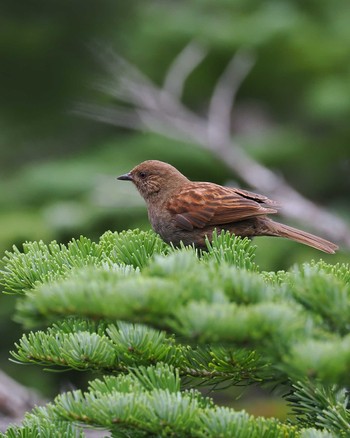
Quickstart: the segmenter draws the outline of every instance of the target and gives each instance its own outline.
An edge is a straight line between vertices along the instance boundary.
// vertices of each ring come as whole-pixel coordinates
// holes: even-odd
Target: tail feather
[[[334,254],[338,247],[337,245],[320,237],[316,236],[312,234],[271,220],[270,229],[273,233],[274,236],[278,236],[287,238],[314,248],[330,254]]]

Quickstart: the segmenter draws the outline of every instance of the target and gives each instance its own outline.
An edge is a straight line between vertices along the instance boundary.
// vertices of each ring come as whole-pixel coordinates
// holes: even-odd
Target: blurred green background
[[[151,133],[139,133],[115,128],[76,116],[71,112],[77,102],[103,102],[104,98],[91,85],[105,74],[96,52],[90,48],[96,43],[120,53],[159,85],[163,80],[169,65],[186,44],[194,39],[208,48],[208,56],[186,81],[184,103],[200,114],[205,113],[215,83],[234,53],[241,48],[254,50],[257,62],[239,90],[233,116],[233,134],[253,158],[279,173],[302,194],[350,221],[350,3],[346,0],[278,0],[272,1],[244,0],[131,1],[101,0],[20,1],[2,0],[0,7],[0,184],[0,253],[26,240],[67,241],[82,234],[97,239],[104,231],[137,227],[149,229],[144,203],[132,185],[116,181],[115,177],[146,159],[158,159],[170,162],[192,179],[244,185],[217,159],[197,146],[169,140]],[[294,263],[322,257],[329,261],[347,261],[349,254],[345,249],[330,258],[309,248],[279,239],[260,238],[256,240],[258,262],[263,269],[286,269]],[[2,295],[1,314],[2,345],[0,355],[4,369],[21,380],[40,387],[48,395],[55,393],[58,380],[40,370],[15,366],[7,361],[8,351],[20,335],[20,328],[10,321],[15,298]],[[31,378],[40,376],[37,383]]]

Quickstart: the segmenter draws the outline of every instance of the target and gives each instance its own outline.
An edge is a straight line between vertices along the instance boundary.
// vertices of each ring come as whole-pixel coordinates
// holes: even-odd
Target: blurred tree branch
[[[48,401],[41,396],[33,389],[23,386],[13,379],[1,370],[0,371],[0,432],[5,432],[10,425],[19,424],[27,412],[33,409],[34,407],[43,405]],[[97,438],[101,436],[100,431],[86,430],[85,433],[86,438]]]
[[[18,383],[2,371],[0,369],[0,431],[5,431],[9,424],[21,421],[26,411],[32,409],[36,405],[45,403],[34,390],[27,388]]]
[[[252,159],[236,141],[231,132],[231,116],[237,92],[241,84],[249,73],[254,64],[254,58],[251,53],[241,50],[234,55],[216,84],[209,105],[208,118],[197,115],[180,101],[185,81],[207,54],[206,49],[193,41],[180,52],[171,65],[165,77],[163,86],[159,87],[153,83],[137,68],[111,50],[103,50],[99,56],[111,76],[110,80],[96,83],[96,88],[111,97],[117,99],[118,103],[111,105],[80,104],[76,109],[77,114],[109,124],[134,130],[154,132],[175,139],[190,142],[210,151],[213,155],[221,160],[250,187],[273,198],[281,204],[281,213],[286,217],[305,224],[310,228],[345,246],[350,248],[350,231],[346,222],[338,216],[317,205],[299,193],[285,181],[283,177]]]

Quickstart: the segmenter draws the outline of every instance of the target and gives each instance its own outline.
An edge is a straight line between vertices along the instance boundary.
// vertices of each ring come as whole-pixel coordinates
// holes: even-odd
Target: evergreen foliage
[[[295,437],[312,438],[350,436],[350,422],[347,389],[349,385],[350,351],[350,269],[348,265],[329,265],[321,261],[297,266],[286,272],[261,272],[254,262],[254,248],[249,240],[222,234],[216,235],[206,252],[199,252],[191,247],[173,248],[164,244],[154,233],[136,230],[119,233],[106,232],[97,244],[83,237],[66,245],[39,242],[25,243],[22,252],[16,248],[4,256],[1,282],[6,292],[18,294],[16,320],[33,330],[23,335],[11,353],[12,360],[22,363],[34,363],[48,368],[98,371],[103,376],[90,382],[89,390],[84,393],[79,390],[60,394],[52,403],[28,413],[21,426],[9,428],[4,437],[47,437],[54,430],[64,436],[83,437],[82,425],[108,430],[112,437],[131,436],[224,437]],[[275,419],[255,418],[244,412],[217,406],[194,388],[202,383],[212,387],[261,384],[281,387],[296,417],[285,423]]]

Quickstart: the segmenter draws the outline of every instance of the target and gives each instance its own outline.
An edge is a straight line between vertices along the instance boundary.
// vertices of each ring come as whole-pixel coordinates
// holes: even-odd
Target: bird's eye
[[[139,174],[140,178],[145,179],[146,177],[146,173],[144,172],[140,172]]]

